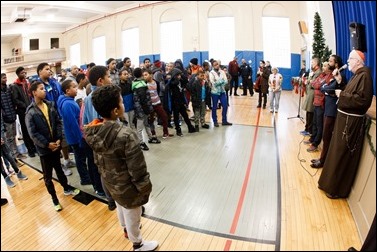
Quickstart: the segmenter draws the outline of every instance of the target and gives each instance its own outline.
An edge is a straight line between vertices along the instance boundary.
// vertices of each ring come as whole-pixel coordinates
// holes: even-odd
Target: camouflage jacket
[[[148,202],[152,187],[144,156],[139,145],[139,140],[135,131],[116,121],[108,121],[104,122],[96,118],[94,121],[84,127],[87,142],[94,151],[95,161],[106,187],[115,201],[119,204],[126,208],[134,208],[142,205]]]

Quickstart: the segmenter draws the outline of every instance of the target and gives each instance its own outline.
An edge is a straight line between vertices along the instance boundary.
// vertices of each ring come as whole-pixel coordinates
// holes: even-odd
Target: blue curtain
[[[376,50],[376,1],[332,1],[333,6],[336,37],[336,43],[337,53],[346,63],[351,47],[349,25],[352,22],[360,23],[365,25],[366,43],[367,52],[365,53],[366,57],[366,64],[371,70],[373,80],[374,94],[376,96],[376,56],[375,58]],[[351,73],[347,70],[347,77],[349,80]]]

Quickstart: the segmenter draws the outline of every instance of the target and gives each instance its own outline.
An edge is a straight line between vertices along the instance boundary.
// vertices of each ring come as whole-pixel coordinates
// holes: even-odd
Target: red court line
[[[246,192],[249,180],[251,170],[251,166],[252,166],[256,143],[259,126],[260,117],[261,109],[259,109],[257,116],[257,120],[255,128],[254,137],[248,163],[246,172],[242,187],[239,198],[236,211],[233,218],[232,225],[230,230],[230,234],[234,234],[236,230],[238,223],[241,211],[243,205]],[[224,251],[229,251],[230,248],[232,243],[232,240],[227,240],[224,249]]]

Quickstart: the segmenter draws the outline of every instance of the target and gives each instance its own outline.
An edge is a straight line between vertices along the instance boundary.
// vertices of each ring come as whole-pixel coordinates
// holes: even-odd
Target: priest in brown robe
[[[348,69],[354,74],[343,91],[339,90],[335,90],[338,100],[338,110],[333,134],[324,166],[318,182],[318,187],[326,193],[326,196],[332,199],[339,198],[347,198],[351,190],[358,168],[363,144],[366,122],[366,113],[371,105],[373,96],[373,82],[369,67],[365,67],[365,56],[363,52],[356,50],[352,50],[348,59]],[[343,78],[336,68],[333,73],[334,77],[339,84]]]

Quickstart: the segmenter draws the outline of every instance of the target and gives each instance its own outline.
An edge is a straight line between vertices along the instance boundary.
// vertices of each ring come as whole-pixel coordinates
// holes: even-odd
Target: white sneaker
[[[72,171],[66,167],[67,166],[62,165],[62,169],[65,175],[68,176],[72,175]]]
[[[158,246],[159,245],[157,241],[143,241],[141,245],[142,246],[136,249],[133,250],[135,251],[154,251]]]
[[[65,167],[70,168],[76,167],[76,163],[73,161],[69,159],[66,163],[65,159],[64,162]]]
[[[75,196],[79,194],[80,192],[80,190],[76,188],[74,189],[72,189],[68,191],[64,191],[64,195],[69,196],[67,195],[71,195]]]

